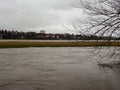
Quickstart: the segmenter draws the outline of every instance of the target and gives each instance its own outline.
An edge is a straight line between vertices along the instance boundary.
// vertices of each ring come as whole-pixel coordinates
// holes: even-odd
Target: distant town
[[[110,38],[111,39],[111,37],[101,37],[91,35],[89,36],[78,34],[76,35],[67,33],[63,34],[57,33],[58,34],[46,33],[45,30],[40,30],[40,32],[39,33],[33,32],[20,32],[16,31],[2,30],[4,29],[0,30],[0,39],[30,39],[35,40],[33,39],[38,40],[98,40],[99,39],[104,40],[108,40]],[[120,38],[118,38],[112,37],[112,39],[116,39],[120,40]]]

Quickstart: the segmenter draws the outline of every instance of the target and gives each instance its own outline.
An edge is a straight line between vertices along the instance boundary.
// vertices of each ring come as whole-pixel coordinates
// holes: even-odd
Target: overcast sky
[[[81,17],[82,19],[83,15],[82,13],[83,13],[80,9],[72,7],[72,4],[78,3],[76,2],[80,0],[0,0],[0,28],[3,29],[13,30],[22,31],[34,31],[38,32],[42,29],[46,30],[47,33],[65,33],[69,32],[68,30],[63,27],[64,26],[68,27],[72,29],[72,23],[74,23],[76,19],[76,18]]]

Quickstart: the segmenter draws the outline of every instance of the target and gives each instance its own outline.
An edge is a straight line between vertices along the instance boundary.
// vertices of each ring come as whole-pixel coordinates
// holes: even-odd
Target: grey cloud
[[[61,26],[62,24],[69,25],[74,21],[75,17],[79,17],[80,16],[82,12],[78,9],[73,8],[71,5],[73,3],[75,3],[75,0],[0,0],[0,28],[12,29],[22,31],[38,31],[43,28],[47,30],[47,32],[65,32],[65,29]]]

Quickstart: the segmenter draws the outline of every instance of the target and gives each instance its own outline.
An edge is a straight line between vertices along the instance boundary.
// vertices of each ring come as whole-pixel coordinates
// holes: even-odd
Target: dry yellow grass
[[[120,42],[90,42],[83,41],[79,42],[0,42],[0,48],[14,48],[29,47],[84,47],[99,46],[120,46]]]

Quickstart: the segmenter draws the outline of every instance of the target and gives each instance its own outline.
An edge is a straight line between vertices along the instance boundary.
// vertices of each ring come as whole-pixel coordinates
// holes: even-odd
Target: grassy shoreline
[[[101,46],[120,46],[120,42],[92,42],[88,41],[90,42],[86,41],[88,42],[84,41],[80,41],[82,42],[0,42],[0,48],[17,48],[32,47],[86,47]]]

